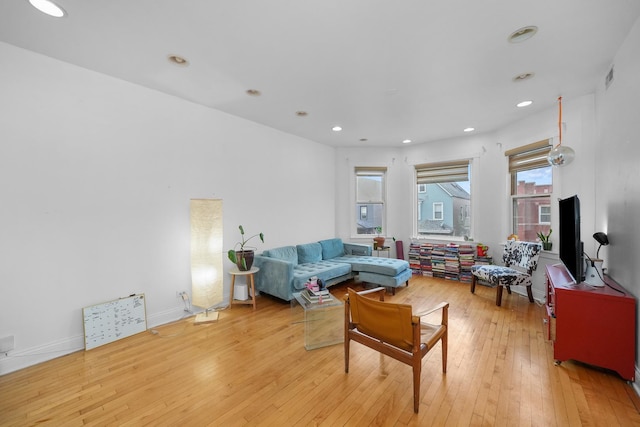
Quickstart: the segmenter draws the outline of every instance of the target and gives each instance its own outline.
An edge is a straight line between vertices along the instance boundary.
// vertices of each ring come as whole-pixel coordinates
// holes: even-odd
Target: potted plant
[[[228,256],[229,260],[236,264],[240,271],[246,271],[250,270],[253,262],[255,248],[245,246],[252,238],[259,237],[264,244],[264,236],[262,232],[245,239],[245,232],[243,226],[239,224],[239,228],[241,236],[241,241],[236,243],[235,248],[228,251]]]
[[[550,242],[550,236],[552,233],[552,229],[550,229],[548,233],[546,235],[542,232],[538,232],[537,235],[541,242],[544,250],[551,250],[552,248],[552,242]]]
[[[476,245],[477,257],[486,257],[488,252],[489,247],[486,245],[482,243],[479,243]]]
[[[379,235],[382,233],[382,228],[383,227],[379,226],[375,228],[377,235],[377,236],[373,238],[374,242],[374,249],[381,248],[384,246],[385,239],[386,238]]]

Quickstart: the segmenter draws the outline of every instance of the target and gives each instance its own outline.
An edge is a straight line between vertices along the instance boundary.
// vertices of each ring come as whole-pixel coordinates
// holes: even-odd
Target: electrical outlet
[[[0,353],[6,353],[14,349],[15,347],[14,340],[14,336],[9,336],[1,338],[0,339]]]

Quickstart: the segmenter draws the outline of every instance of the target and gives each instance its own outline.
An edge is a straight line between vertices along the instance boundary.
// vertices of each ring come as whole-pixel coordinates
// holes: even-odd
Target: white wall
[[[611,246],[602,247],[600,254],[609,270],[609,274],[630,290],[636,295],[640,295],[640,273],[636,267],[640,265],[640,251],[637,246],[640,241],[640,140],[638,126],[639,119],[640,79],[640,21],[637,22],[614,58],[614,79],[609,88],[605,89],[604,76],[596,94],[597,106],[596,110],[599,124],[596,141],[596,160],[594,164],[594,184],[597,191],[595,203],[597,207],[594,230],[607,232]]]
[[[637,246],[640,241],[640,140],[638,128],[638,101],[640,97],[640,55],[640,21],[638,19],[614,59],[614,81],[605,91],[604,78],[596,93],[596,108],[598,123],[596,142],[596,154],[594,184],[596,188],[596,213],[594,230],[607,232],[611,245],[602,248],[600,253],[611,276],[637,297],[640,295],[640,251]],[[636,357],[640,351],[640,339],[638,333],[639,311],[636,310]],[[636,359],[636,379],[640,377],[640,373]]]
[[[0,193],[2,200],[0,207],[0,337],[15,335],[15,349],[8,358],[0,358],[0,374],[84,347],[81,308],[135,293],[146,293],[148,324],[155,325],[182,317],[184,303],[176,297],[176,291],[190,290],[189,229],[189,199],[194,198],[222,198],[224,205],[224,247],[229,250],[239,238],[237,226],[243,223],[248,233],[265,232],[265,244],[258,243],[258,249],[333,237],[335,232],[335,174],[333,149],[270,128],[4,44],[0,42]],[[225,296],[229,291],[229,276],[225,273]]]

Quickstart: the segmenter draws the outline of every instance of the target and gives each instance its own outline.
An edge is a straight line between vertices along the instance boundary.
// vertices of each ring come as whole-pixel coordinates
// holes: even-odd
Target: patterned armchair
[[[508,293],[511,294],[511,286],[526,286],[528,297],[530,302],[534,302],[531,287],[532,283],[531,278],[532,273],[537,267],[538,259],[543,245],[537,243],[514,241],[507,241],[504,248],[503,257],[504,266],[490,265],[473,265],[472,272],[471,292],[474,293],[477,280],[481,279],[493,286],[497,286],[496,305],[501,306],[503,288],[506,288]],[[525,270],[525,272],[510,267],[519,267]]]

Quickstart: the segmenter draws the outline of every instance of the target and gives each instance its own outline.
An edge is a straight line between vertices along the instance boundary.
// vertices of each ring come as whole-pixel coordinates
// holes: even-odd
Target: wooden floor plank
[[[287,303],[265,296],[258,297],[258,310],[240,306],[221,312],[219,322],[195,326],[191,317],[88,351],[81,351],[0,377],[0,426],[61,425],[152,425],[156,426],[257,425],[374,425],[397,426],[437,425],[452,426],[484,425],[561,426],[573,425],[640,426],[640,399],[630,386],[616,374],[569,360],[556,367],[551,343],[545,340],[544,308],[515,293],[503,296],[502,307],[495,306],[495,289],[479,286],[472,295],[467,284],[423,277],[413,277],[410,286],[401,288],[386,300],[411,304],[416,312],[445,300],[450,303],[449,357],[447,374],[442,374],[440,343],[423,360],[420,414],[413,413],[411,368],[352,342],[349,374],[345,374],[342,344],[309,351],[304,350],[304,326]],[[354,281],[330,288],[335,296],[343,296],[348,285],[362,290],[363,284]]]

